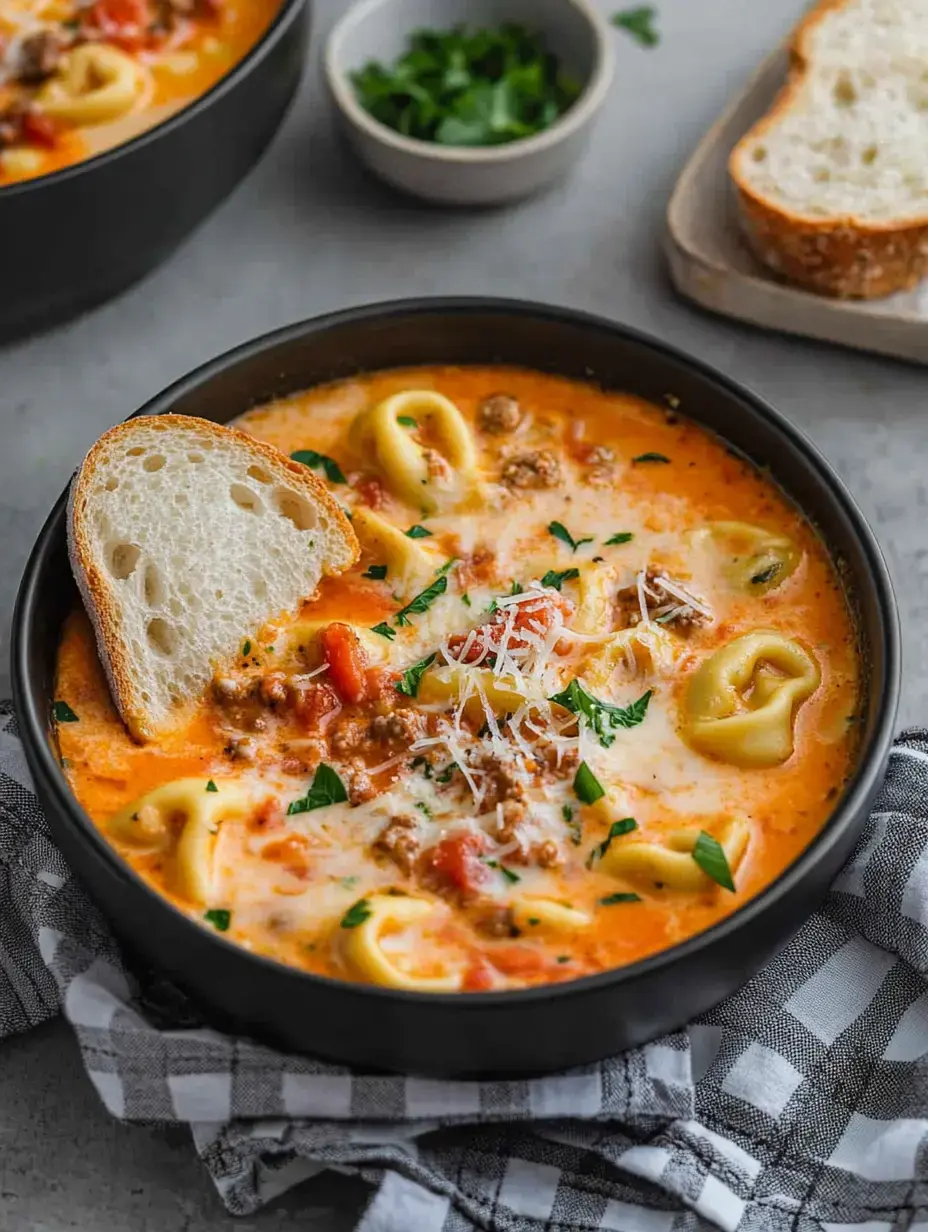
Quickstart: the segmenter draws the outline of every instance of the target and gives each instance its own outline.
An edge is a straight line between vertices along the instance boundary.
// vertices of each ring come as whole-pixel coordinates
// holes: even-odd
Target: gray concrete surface
[[[593,149],[573,180],[546,196],[504,213],[433,212],[401,200],[368,178],[337,139],[320,87],[318,60],[322,38],[342,3],[319,0],[310,72],[284,131],[259,170],[166,267],[118,301],[65,328],[0,352],[0,618],[4,647],[10,607],[32,536],[81,455],[97,435],[191,366],[257,333],[314,313],[362,302],[414,294],[504,293],[566,303],[625,320],[694,352],[757,389],[806,430],[839,470],[877,528],[890,561],[904,614],[907,664],[903,722],[921,722],[928,712],[928,672],[920,670],[928,649],[928,559],[924,526],[928,504],[923,471],[928,374],[922,369],[756,332],[704,315],[674,298],[658,249],[664,205],[676,174],[690,149],[766,49],[786,31],[803,0],[664,0],[660,5],[661,47],[646,53],[617,31],[619,74]],[[202,1232],[290,1232],[349,1228],[364,1188],[342,1178],[320,1178],[252,1220],[234,1222],[224,1213],[183,1135],[112,1123],[96,1103],[68,1032],[60,1023],[0,1047],[0,1232]],[[597,0],[605,13],[623,7],[624,0]]]

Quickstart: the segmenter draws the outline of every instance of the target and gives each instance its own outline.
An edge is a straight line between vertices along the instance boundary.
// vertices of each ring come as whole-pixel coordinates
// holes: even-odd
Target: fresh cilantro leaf
[[[396,636],[395,630],[385,622],[382,622],[377,625],[372,627],[372,631],[392,641]]]
[[[317,767],[313,780],[305,796],[292,801],[287,809],[287,815],[296,815],[334,804],[347,802],[348,798],[347,792],[337,772],[324,762]]]
[[[617,892],[601,898],[598,901],[600,906],[609,906],[623,903],[642,902],[641,897],[637,894],[633,892]]]
[[[633,463],[670,463],[671,459],[665,455],[657,452],[647,452],[633,458]]]
[[[448,579],[446,575],[442,574],[431,585],[421,592],[395,616],[395,621],[398,626],[405,626],[410,624],[410,616],[424,613],[438,598],[447,591]]]
[[[571,568],[561,571],[549,570],[541,579],[541,586],[552,587],[560,592],[563,582],[577,579],[580,576],[578,568]]]
[[[246,640],[243,644],[242,649],[242,656],[246,657],[251,653],[252,644],[250,640]]]
[[[313,469],[322,469],[328,480],[334,484],[346,484],[347,481],[337,462],[330,457],[312,450],[299,450],[291,453],[291,459]]]
[[[214,926],[217,931],[224,932],[228,930],[231,920],[231,911],[227,909],[209,909],[204,914],[203,918]]]
[[[633,539],[633,533],[629,532],[620,532],[605,540],[605,546],[612,546],[625,544]]]
[[[461,596],[461,601],[466,607],[471,608],[472,604],[469,594],[463,593]]]
[[[423,674],[432,664],[436,658],[436,654],[432,653],[431,655],[417,663],[412,667],[403,672],[402,679],[396,683],[395,687],[398,692],[412,698],[417,696],[420,682]]]
[[[209,793],[218,793],[218,788],[215,782],[211,779],[206,783],[205,791]]]
[[[485,860],[487,866],[500,872],[509,883],[514,884],[519,882],[521,878],[518,874],[506,866],[494,860]]]
[[[581,91],[580,84],[564,72],[556,55],[549,52],[543,39],[516,24],[505,24],[496,29],[418,30],[411,35],[407,51],[390,66],[371,61],[350,76],[359,102],[374,118],[408,138],[456,146],[493,146],[530,136],[550,126],[573,105]]]
[[[418,426],[416,419],[410,416],[402,415],[397,416],[397,423],[405,427],[413,428],[417,428]]]
[[[373,914],[368,900],[362,898],[353,904],[344,915],[340,922],[340,927],[344,929],[353,929],[364,923]]]
[[[598,737],[602,747],[609,748],[615,740],[614,729],[619,728],[630,729],[640,724],[645,719],[652,693],[651,689],[627,707],[613,706],[596,698],[585,689],[578,679],[574,678],[565,690],[547,699],[584,718]]]
[[[548,530],[550,534],[571,548],[574,553],[582,545],[594,542],[593,537],[586,537],[576,540],[561,522],[553,521],[548,526]]]
[[[692,857],[699,867],[717,884],[731,892],[736,890],[731,870],[724,849],[718,841],[703,830],[699,835],[692,853]]]
[[[58,700],[53,703],[53,714],[57,722],[64,723],[78,722],[79,718],[72,708],[63,700]]]
[[[373,580],[383,580],[387,577],[388,567],[385,563],[381,565],[371,565],[361,576]]]
[[[577,770],[573,782],[573,790],[578,799],[583,803],[589,805],[594,803],[605,795],[605,790],[585,761],[582,761]]]
[[[612,24],[619,28],[623,29],[638,41],[640,45],[646,48],[652,48],[658,45],[660,41],[660,36],[654,25],[657,14],[656,8],[650,6],[642,6],[615,13],[612,18]]]
[[[433,533],[425,527],[420,524],[415,524],[405,532],[406,536],[412,539],[419,539],[427,537],[432,537]]]
[[[626,817],[611,824],[607,837],[593,849],[587,860],[587,867],[590,868],[605,855],[614,839],[631,832],[637,828],[637,823],[634,818]]]

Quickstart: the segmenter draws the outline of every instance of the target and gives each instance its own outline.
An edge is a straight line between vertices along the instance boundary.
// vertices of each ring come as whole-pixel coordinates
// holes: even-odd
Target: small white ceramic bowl
[[[614,74],[610,32],[605,22],[585,0],[360,0],[338,23],[329,37],[325,57],[326,80],[351,142],[362,160],[378,175],[398,189],[435,203],[472,206],[499,204],[528,196],[562,177],[582,153]],[[582,95],[554,125],[535,136],[492,147],[448,147],[403,136],[374,119],[357,101],[349,75],[374,59],[389,66],[407,50],[409,35],[418,28],[445,30],[459,24],[473,29],[498,27],[511,22],[543,35],[565,70],[583,85]]]

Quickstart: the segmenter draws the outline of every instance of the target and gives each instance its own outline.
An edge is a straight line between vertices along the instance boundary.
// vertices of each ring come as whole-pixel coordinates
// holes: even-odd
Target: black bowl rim
[[[233,89],[271,50],[290,23],[305,4],[311,4],[313,0],[280,0],[278,10],[273,20],[257,43],[204,93],[164,120],[144,130],[132,138],[88,158],[41,176],[0,186],[0,202],[72,180],[97,169],[105,163],[116,161],[163,137],[210,106],[221,96]]]
[[[244,964],[257,964],[279,974],[280,979],[307,980],[321,987],[370,999],[451,1006],[460,1011],[498,1009],[566,996],[580,997],[609,985],[634,984],[748,927],[793,890],[836,844],[868,803],[884,770],[892,742],[901,685],[899,613],[888,570],[875,536],[838,474],[802,432],[756,393],[697,358],[632,327],[592,313],[525,300],[474,296],[470,297],[423,297],[379,302],[326,313],[270,332],[233,348],[194,369],[145,404],[129,418],[166,412],[181,398],[237,364],[270,349],[339,327],[405,316],[441,314],[502,314],[576,327],[587,327],[625,339],[695,372],[727,393],[746,402],[812,464],[819,482],[830,489],[862,546],[881,619],[885,670],[873,732],[859,751],[857,768],[820,832],[774,882],[718,923],[680,943],[628,965],[571,980],[523,989],[465,993],[426,993],[353,982],[308,972],[246,949],[217,933],[203,931],[209,942],[236,953]],[[72,794],[47,737],[47,716],[33,706],[27,686],[31,617],[39,602],[38,568],[53,547],[68,493],[66,487],[45,522],[26,565],[13,616],[11,654],[13,693],[22,739],[58,809],[117,875],[193,928],[202,928],[145,882],[105,839]]]

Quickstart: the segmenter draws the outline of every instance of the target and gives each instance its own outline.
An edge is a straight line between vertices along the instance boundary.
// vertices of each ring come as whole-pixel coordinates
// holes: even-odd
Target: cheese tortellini
[[[378,562],[387,566],[387,579],[392,589],[406,599],[427,585],[442,562],[441,555],[409,538],[404,532],[364,506],[357,506],[353,513],[352,525],[363,550]]]
[[[194,777],[172,781],[147,793],[111,818],[108,824],[109,833],[118,842],[141,854],[174,851],[168,884],[182,897],[198,904],[207,904],[212,900],[214,888],[214,850],[221,823],[245,815],[250,803],[248,793],[232,780],[213,780]]]
[[[573,932],[587,927],[592,921],[589,915],[575,908],[549,898],[522,896],[512,902],[511,908],[513,923],[521,930],[527,932],[539,928],[561,933]]]
[[[423,675],[419,686],[418,699],[425,704],[456,704],[465,692],[469,693],[462,712],[473,723],[481,725],[485,718],[484,697],[491,711],[498,716],[514,713],[527,701],[541,699],[538,691],[532,698],[523,685],[510,678],[495,675],[491,669],[452,664],[433,668]]]
[[[741,636],[710,656],[696,671],[690,683],[685,704],[684,736],[693,748],[707,756],[745,768],[771,767],[787,761],[794,748],[794,723],[797,710],[819,687],[822,672],[812,655],[798,643],[774,631],[760,631]]]
[[[709,531],[713,540],[727,558],[723,570],[726,578],[735,589],[754,595],[761,595],[780,586],[797,568],[801,560],[801,550],[789,537],[746,523],[731,521],[713,523]]]
[[[477,454],[470,429],[455,404],[436,391],[403,391],[359,413],[352,426],[351,435],[353,446],[362,456],[374,459],[391,493],[398,499],[426,514],[459,508],[474,496],[478,481]],[[427,450],[415,440],[408,427],[399,422],[399,417],[415,420],[416,429],[437,447]]]
[[[578,592],[579,602],[572,626],[578,633],[591,635],[608,633],[614,625],[612,606],[617,587],[617,572],[613,567],[593,566],[582,568],[578,582]]]
[[[131,56],[108,44],[85,43],[76,47],[63,58],[60,70],[39,92],[37,100],[44,113],[58,121],[76,126],[92,125],[110,122],[125,115],[139,104],[150,88],[147,74]]]
[[[420,923],[435,911],[435,904],[425,899],[402,895],[375,894],[362,901],[367,914],[362,922],[341,932],[341,943],[343,956],[356,975],[374,984],[411,991],[433,992],[458,991],[461,985],[461,973],[451,971],[442,975],[416,975],[402,969],[394,957],[385,951],[383,944],[386,933],[400,931],[407,926]]]
[[[686,892],[701,892],[711,888],[715,883],[691,857],[700,835],[700,829],[686,828],[664,834],[662,843],[620,839],[612,843],[598,864],[599,870],[644,886],[659,886]],[[730,870],[734,874],[743,858],[750,836],[750,826],[744,819],[731,819],[723,824],[713,836],[723,849]]]

